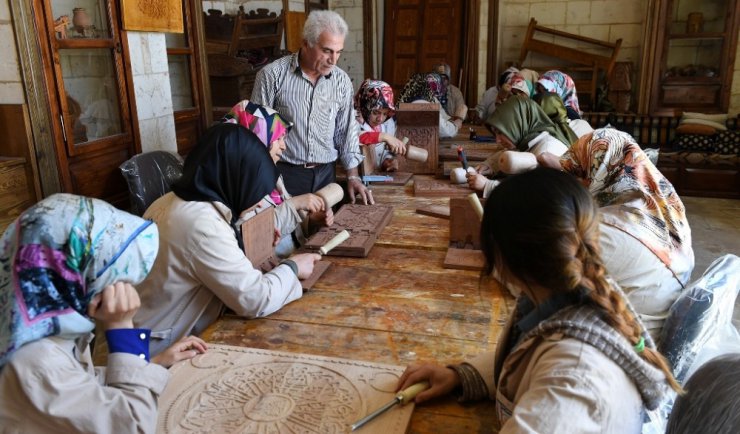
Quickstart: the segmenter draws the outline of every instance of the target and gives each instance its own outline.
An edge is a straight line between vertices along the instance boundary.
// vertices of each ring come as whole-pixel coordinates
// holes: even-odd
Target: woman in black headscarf
[[[151,353],[156,354],[181,337],[190,334],[200,334],[226,306],[240,315],[251,318],[269,315],[302,295],[300,280],[312,274],[314,262],[321,258],[316,254],[300,254],[292,256],[264,275],[244,254],[239,223],[270,204],[261,200],[275,188],[278,172],[267,150],[256,135],[240,125],[220,124],[209,129],[186,159],[183,175],[171,192],[154,202],[143,216],[157,222],[160,233],[159,255],[150,274],[139,287],[142,305],[135,318],[135,325],[152,329]]]

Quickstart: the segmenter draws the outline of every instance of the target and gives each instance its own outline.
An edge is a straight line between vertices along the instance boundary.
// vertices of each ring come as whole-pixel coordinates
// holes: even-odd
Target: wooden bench
[[[584,113],[583,118],[595,128],[601,128],[608,125],[632,135],[643,149],[655,148],[660,150],[657,165],[658,169],[667,177],[681,195],[730,198],[740,199],[740,155],[730,155],[713,152],[703,152],[675,149],[673,145],[676,135],[676,129],[680,121],[680,116],[656,116],[608,113]],[[726,125],[729,130],[737,130],[740,125],[740,118],[734,117],[727,120]]]
[[[560,60],[564,64],[545,67],[541,66],[529,67],[543,72],[552,68],[570,74],[575,83],[582,111],[589,110],[595,107],[597,92],[602,73],[605,80],[611,73],[621,46],[622,38],[618,39],[613,43],[544,27],[537,24],[536,20],[531,18],[521,50],[518,65],[522,66],[529,55],[532,62],[530,53]]]

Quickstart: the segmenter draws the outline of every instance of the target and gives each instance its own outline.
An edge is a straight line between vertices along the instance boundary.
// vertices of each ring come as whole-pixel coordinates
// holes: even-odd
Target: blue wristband
[[[109,349],[109,353],[126,353],[135,355],[144,360],[149,361],[149,353],[150,329],[134,329],[112,329],[105,332]]]

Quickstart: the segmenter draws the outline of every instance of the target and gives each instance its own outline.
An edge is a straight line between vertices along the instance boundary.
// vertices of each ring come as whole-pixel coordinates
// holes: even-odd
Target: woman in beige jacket
[[[143,305],[134,319],[135,325],[152,329],[151,353],[156,355],[173,342],[189,334],[199,334],[218,317],[226,307],[242,316],[250,318],[267,316],[302,296],[303,292],[299,279],[308,277],[320,255],[304,253],[293,255],[272,270],[264,274],[245,256],[239,221],[262,206],[270,206],[263,198],[275,188],[279,173],[267,150],[258,137],[241,125],[224,123],[209,128],[185,161],[183,176],[173,187],[173,191],[154,202],[143,215],[158,224],[160,235],[159,254],[151,272],[139,287]]]
[[[0,242],[0,260],[5,266],[0,269],[0,431],[4,433],[155,433],[157,418],[157,401],[169,378],[168,367],[177,361],[191,358],[207,349],[201,339],[188,337],[149,362],[148,352],[149,330],[133,328],[132,318],[139,305],[138,295],[132,285],[141,281],[149,271],[157,253],[157,227],[150,222],[116,209],[103,201],[67,194],[57,194],[46,198],[27,210],[9,226]],[[104,330],[111,345],[111,353],[106,367],[94,367],[90,358],[89,345],[95,323]]]
[[[522,292],[495,354],[484,354],[467,363],[445,367],[428,364],[410,365],[399,381],[399,389],[427,379],[432,387],[415,398],[417,403],[446,394],[461,386],[463,400],[487,398],[495,399],[502,432],[572,433],[581,432],[628,434],[640,432],[645,408],[653,409],[658,406],[667,385],[679,389],[664,360],[656,350],[650,337],[618,287],[607,278],[599,254],[598,231],[598,210],[589,192],[572,176],[552,169],[541,168],[505,179],[488,199],[482,225],[482,246],[491,272],[494,268],[502,278],[503,284],[517,286]]]

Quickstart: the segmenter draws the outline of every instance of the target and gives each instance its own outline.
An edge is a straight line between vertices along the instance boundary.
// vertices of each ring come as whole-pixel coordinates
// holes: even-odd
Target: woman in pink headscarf
[[[333,224],[333,214],[331,209],[325,209],[324,202],[319,196],[309,193],[293,197],[287,192],[281,175],[278,180],[275,190],[265,199],[276,207],[275,219],[276,243],[276,254],[281,257],[287,257],[295,250],[295,246],[292,234],[299,243],[305,241],[303,234],[310,220],[317,223],[321,222],[328,226]],[[286,146],[285,137],[294,124],[285,120],[273,109],[252,102],[248,100],[242,100],[233,107],[224,117],[222,122],[240,124],[256,135],[267,148],[274,162],[278,162]]]
[[[361,85],[354,97],[354,107],[357,114],[361,129],[359,137],[360,142],[364,145],[373,147],[376,158],[376,166],[386,171],[395,171],[399,167],[394,155],[404,155],[406,150],[405,144],[395,136],[396,124],[394,117],[395,111],[393,90],[389,84],[381,80],[365,79]]]

